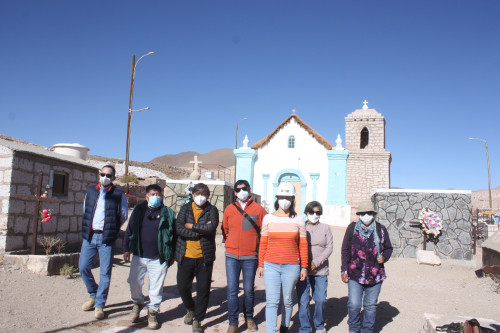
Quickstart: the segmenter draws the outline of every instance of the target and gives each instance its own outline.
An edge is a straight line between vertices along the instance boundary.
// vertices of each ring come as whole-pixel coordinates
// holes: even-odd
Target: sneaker
[[[95,309],[95,318],[100,320],[103,319],[104,319],[104,315],[103,308],[97,307]]]
[[[326,329],[321,329],[319,330],[314,331],[317,333],[327,333]]]
[[[288,327],[284,326],[280,326],[279,332],[282,333],[287,333],[288,331]]]
[[[159,324],[157,320],[157,316],[158,312],[154,310],[150,309],[148,311],[148,327],[151,329],[155,330],[159,328]]]
[[[254,320],[255,319],[246,319],[247,329],[250,332],[257,332],[258,330],[258,328]]]
[[[234,325],[229,325],[227,332],[228,333],[238,333],[238,326]]]
[[[144,304],[134,303],[136,302],[134,302],[129,318],[132,323],[136,323],[138,320],[139,319],[141,310],[144,308]]]
[[[187,312],[184,318],[184,323],[187,325],[192,325],[194,317],[194,310],[187,310]]]
[[[92,311],[90,310],[94,309],[95,303],[95,298],[89,298],[84,304],[83,302],[82,309],[84,311]]]
[[[192,325],[192,329],[193,333],[202,333],[201,322],[198,320],[193,320]]]

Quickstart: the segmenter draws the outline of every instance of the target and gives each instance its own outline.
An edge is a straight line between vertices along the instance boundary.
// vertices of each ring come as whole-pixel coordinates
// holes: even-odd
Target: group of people
[[[225,262],[227,282],[228,333],[239,332],[239,283],[242,275],[244,296],[242,309],[247,331],[254,332],[259,329],[254,319],[255,277],[264,278],[266,298],[266,332],[288,332],[293,306],[293,293],[296,292],[299,308],[300,332],[326,332],[324,310],[326,305],[329,269],[329,258],[333,250],[333,239],[329,225],[319,222],[323,212],[322,205],[315,200],[307,204],[304,211],[306,221],[295,207],[295,187],[287,181],[279,184],[274,205],[275,211],[270,214],[252,198],[250,184],[245,180],[238,180],[234,186],[235,202],[224,209],[222,231],[225,243]],[[208,306],[216,248],[215,238],[219,220],[218,209],[209,203],[210,191],[207,185],[199,183],[192,187],[190,200],[182,205],[177,215],[162,203],[162,188],[155,184],[147,186],[145,201],[135,206],[131,214],[124,238],[123,259],[131,264],[128,280],[133,305],[130,317],[131,322],[138,321],[142,309],[147,306],[148,327],[155,330],[160,327],[157,317],[162,299],[162,290],[168,268],[177,261],[177,287],[186,311],[184,323],[192,326],[193,333],[202,332],[202,322],[205,318]],[[349,332],[373,332],[376,310],[382,282],[386,277],[384,264],[392,255],[392,246],[386,228],[373,220],[376,214],[372,202],[360,203],[357,212],[359,220],[350,224],[346,231],[341,249],[342,262],[341,273],[342,281],[348,284],[348,317]],[[79,263],[81,275],[90,298],[81,306],[84,311],[94,310],[97,320],[105,317],[103,310],[108,294],[115,240],[122,224],[128,217],[127,199],[124,193],[113,185],[116,169],[108,164],[100,171],[98,184],[89,186],[85,200],[82,231],[83,241]],[[98,253],[100,261],[100,279],[97,285],[91,271],[93,259]],[[149,277],[149,301],[146,305],[142,289],[146,272]],[[281,302],[282,306],[281,324],[277,330],[278,309]],[[196,299],[192,295],[192,283],[196,277]],[[312,317],[310,311],[311,294],[315,304]],[[364,314],[361,321],[360,312],[363,306]]]

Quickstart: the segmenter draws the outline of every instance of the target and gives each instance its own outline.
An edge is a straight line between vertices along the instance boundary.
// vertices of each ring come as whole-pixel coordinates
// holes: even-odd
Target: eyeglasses
[[[100,173],[101,178],[102,177],[105,177],[110,179],[114,176],[112,174]]]
[[[246,191],[248,192],[249,188],[247,187],[244,187],[240,188],[236,188],[233,190],[237,193],[239,193],[241,190]]]

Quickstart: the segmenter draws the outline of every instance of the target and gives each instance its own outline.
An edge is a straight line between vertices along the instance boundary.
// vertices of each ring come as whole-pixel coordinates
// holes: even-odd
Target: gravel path
[[[0,332],[124,332],[147,331],[144,310],[141,322],[132,326],[127,319],[131,304],[129,300],[127,279],[129,267],[121,261],[121,255],[116,255],[108,302],[105,310],[107,318],[101,321],[94,320],[93,312],[82,312],[81,305],[87,298],[83,283],[79,277],[68,279],[61,276],[38,276],[22,268],[0,264]],[[423,313],[430,313],[469,316],[500,320],[500,294],[494,292],[496,285],[488,278],[477,278],[474,273],[475,268],[445,264],[439,267],[418,265],[414,259],[392,259],[386,264],[388,277],[384,283],[380,297],[377,318],[377,331],[390,333],[413,332],[423,332]],[[345,229],[333,228],[334,238],[334,253],[331,258],[326,316],[328,332],[347,332],[347,286],[340,281],[340,243]],[[224,258],[224,247],[219,245],[213,277],[212,292],[207,317],[203,324],[205,332],[226,332],[227,328]],[[168,272],[164,290],[164,298],[159,319],[163,324],[159,331],[168,332],[191,332],[190,327],[181,323],[184,312],[175,284],[176,270],[175,264]],[[259,332],[265,332],[265,296],[263,279],[256,279],[256,320],[259,325]],[[298,319],[295,305],[291,332],[298,332]],[[241,319],[240,331],[246,330]],[[96,268],[94,274],[99,275]]]

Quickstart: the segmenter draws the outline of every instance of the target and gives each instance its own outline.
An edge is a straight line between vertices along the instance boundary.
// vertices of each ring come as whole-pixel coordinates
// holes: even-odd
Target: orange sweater
[[[264,261],[281,264],[299,264],[303,268],[308,268],[308,247],[304,220],[299,214],[293,218],[277,216],[268,214],[264,217],[259,250],[259,267],[263,267]]]
[[[222,226],[223,234],[226,239],[225,243],[226,255],[238,259],[257,259],[256,251],[257,253],[258,236],[257,232],[250,222],[243,220],[243,216],[233,204],[227,206],[224,212]],[[250,198],[245,207],[244,212],[251,216],[261,230],[262,228],[262,222],[264,217],[267,213],[263,207],[251,199]],[[236,205],[241,208],[241,206],[237,201]]]

